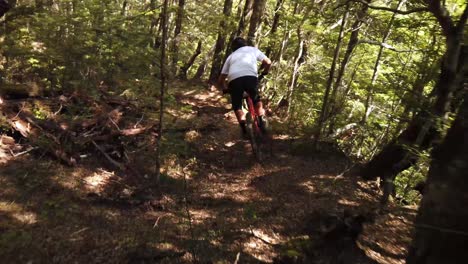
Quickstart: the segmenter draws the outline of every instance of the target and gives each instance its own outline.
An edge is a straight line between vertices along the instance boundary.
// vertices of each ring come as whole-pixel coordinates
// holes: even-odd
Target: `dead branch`
[[[103,154],[105,158],[115,166],[117,167],[121,170],[125,170],[125,166],[122,164],[118,162],[111,157],[93,140],[91,141],[93,144],[93,145]]]

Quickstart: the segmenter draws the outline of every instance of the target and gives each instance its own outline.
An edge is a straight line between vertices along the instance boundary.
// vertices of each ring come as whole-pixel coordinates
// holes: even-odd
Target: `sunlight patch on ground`
[[[306,190],[312,193],[315,191],[314,183],[313,182],[309,180],[310,181],[307,181],[301,184],[301,186],[305,187]]]
[[[194,94],[195,93],[199,91],[195,89],[193,90],[191,90],[183,93],[183,95],[187,96],[190,95]]]
[[[193,209],[189,209],[190,213],[193,223],[198,224],[200,224],[209,219],[210,219],[214,218],[213,213],[208,210],[199,209],[197,210]]]
[[[217,91],[215,92],[209,92],[205,94],[199,94],[194,96],[195,99],[200,100],[205,100],[209,99],[214,100],[219,100],[222,96],[223,95],[218,92]]]
[[[172,109],[167,109],[166,111],[170,114],[178,119],[189,120],[190,120],[196,117],[192,110],[190,113],[184,113],[180,111]]]
[[[184,139],[186,142],[193,143],[197,141],[201,136],[202,135],[198,132],[194,130],[190,130],[192,131],[188,131],[185,135]]]
[[[95,192],[99,192],[103,191],[104,187],[110,182],[113,177],[115,177],[115,173],[114,172],[110,172],[103,169],[97,169],[99,170],[92,175],[85,178],[84,179],[85,185],[86,183],[86,188],[88,191]]]
[[[411,243],[411,236],[413,228],[413,223],[417,210],[399,208],[400,212],[396,211],[383,216],[372,225],[366,227],[358,242],[361,248],[363,248],[368,256],[380,263],[385,264],[401,264],[405,263],[405,256],[407,255],[409,246]]]
[[[261,240],[270,244],[275,245],[279,244],[282,241],[278,235],[272,231],[268,232],[265,231],[261,229],[255,228],[251,229],[248,229],[243,231],[249,232],[255,237]]]
[[[329,175],[322,174],[314,176],[314,178],[321,179],[331,180],[335,181],[339,180],[343,180],[343,178],[339,178],[335,176],[337,175]]]
[[[276,255],[270,246],[256,237],[252,237],[246,241],[243,245],[244,249],[245,252],[248,253],[257,259],[264,262],[270,263]],[[242,256],[241,254],[240,260],[242,260]]]
[[[34,213],[25,211],[21,206],[13,202],[7,203],[9,202],[0,202],[0,216],[5,214],[20,222],[24,224],[33,224],[37,222],[37,215]]]
[[[355,201],[351,201],[347,199],[339,199],[338,202],[341,205],[351,206],[355,207],[353,206],[357,207],[361,204]]]

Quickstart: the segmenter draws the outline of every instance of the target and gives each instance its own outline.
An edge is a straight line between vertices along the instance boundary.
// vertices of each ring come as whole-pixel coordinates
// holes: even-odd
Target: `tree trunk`
[[[365,125],[367,121],[367,119],[370,114],[370,108],[372,103],[372,99],[374,87],[379,73],[380,64],[382,55],[383,55],[384,46],[382,45],[381,45],[376,59],[371,80],[371,84],[368,87],[368,91],[365,103],[365,107],[364,114],[361,121],[361,125]],[[387,26],[386,30],[382,39],[382,43],[385,43],[390,35],[392,26],[397,14],[397,12],[393,13],[391,18],[387,25]],[[398,4],[397,5],[396,10],[399,10],[406,0],[399,0]]]
[[[426,56],[421,65],[418,69],[419,74],[414,83],[411,91],[407,93],[403,102],[405,106],[402,114],[401,115],[401,119],[396,127],[395,131],[399,132],[403,128],[404,124],[408,122],[409,118],[412,114],[412,113],[421,111],[424,104],[422,103],[427,99],[423,97],[424,87],[426,87],[429,82],[433,80],[436,73],[438,69],[438,64],[430,61],[430,56]],[[435,37],[434,39],[433,45],[435,45]]]
[[[231,52],[231,45],[230,45],[236,36],[236,31],[232,31],[229,36],[225,49],[223,59],[222,61],[225,62],[230,54]],[[241,20],[243,15],[242,14],[242,10],[240,7],[240,1],[237,8],[237,13],[236,17],[238,17],[240,21]],[[227,24],[226,27],[227,28],[232,29],[230,28],[234,28],[234,23],[233,25],[231,20],[231,23]]]
[[[244,34],[246,23],[250,18],[252,14],[252,0],[246,0],[245,3],[242,14],[239,21],[237,30],[236,31],[235,35],[237,36],[241,36]]]
[[[415,233],[412,245],[407,260],[407,264],[466,263],[468,256],[468,251],[465,250],[468,243],[468,212],[466,208],[468,204],[468,131],[468,93],[465,93],[464,102],[457,116],[444,141],[433,153],[433,158],[426,183],[425,191],[415,224]]]
[[[297,56],[296,56],[293,70],[290,81],[286,99],[288,101],[287,116],[289,116],[291,108],[294,89],[297,83],[298,75],[300,66],[305,62],[305,58],[307,49],[307,47],[303,38],[303,34],[301,29],[300,27],[297,29],[298,39]]]
[[[197,70],[193,78],[192,79],[196,80],[200,80],[204,74],[206,70],[208,63],[209,59],[211,58],[214,51],[215,46],[212,46],[209,51],[205,54],[204,58],[197,69]]]
[[[157,43],[158,35],[155,34],[154,30],[158,25],[161,19],[161,14],[157,17],[153,14],[151,19],[151,23],[149,33],[150,36],[152,36],[151,39],[151,44],[150,42],[151,47],[157,48]],[[151,0],[150,4],[150,8],[151,10],[155,10],[156,8],[156,0]]]
[[[261,20],[265,6],[266,0],[254,0],[253,7],[253,11],[252,16],[250,20],[249,29],[248,33],[247,38],[248,43],[253,46],[256,44],[257,29],[261,22]]]
[[[466,66],[466,57],[468,46],[464,46],[464,53],[461,52],[465,24],[468,16],[468,10],[466,5],[459,22],[455,25],[449,16],[447,10],[439,5],[433,3],[438,1],[430,1],[429,6],[430,10],[437,18],[446,38],[446,50],[442,60],[439,78],[434,87],[435,103],[431,106],[426,107],[415,116],[407,127],[398,137],[383,148],[381,152],[377,155],[362,168],[360,172],[362,177],[366,179],[374,179],[378,177],[382,177],[391,181],[396,177],[396,175],[410,167],[418,158],[418,154],[408,147],[425,150],[432,146],[441,135],[441,125],[438,121],[444,121],[449,110],[452,99],[452,95],[458,86],[463,85],[462,80],[467,71]]]
[[[189,60],[189,61],[184,64],[180,69],[180,75],[179,77],[184,80],[188,79],[187,78],[187,73],[188,69],[192,66],[195,61],[195,60],[201,53],[202,41],[200,40],[197,45],[197,47],[194,53]]]
[[[276,39],[276,33],[278,28],[280,17],[280,9],[281,9],[283,4],[283,0],[277,0],[275,10],[275,14],[274,16],[270,34],[272,35],[271,39]],[[273,46],[275,41],[274,40],[270,40],[269,46],[267,48],[265,54],[268,57],[270,57],[272,49]]]
[[[322,129],[322,127],[326,120],[327,116],[327,112],[329,100],[330,91],[332,86],[334,74],[336,66],[336,63],[338,59],[341,46],[344,33],[345,26],[349,12],[349,8],[350,6],[349,1],[346,5],[346,9],[343,15],[342,22],[341,21],[340,31],[336,47],[334,53],[332,64],[330,69],[328,78],[324,95],[323,103],[321,109],[317,127],[315,135],[315,145],[320,140]]]
[[[364,3],[359,10],[356,15],[356,19],[351,28],[351,34],[348,43],[347,48],[341,63],[332,92],[330,99],[330,104],[329,119],[333,119],[337,115],[339,110],[337,101],[342,101],[335,97],[339,96],[342,85],[341,83],[343,78],[346,71],[347,66],[350,60],[354,50],[358,43],[360,30],[363,24],[364,20],[367,15],[368,5]],[[334,128],[333,120],[330,125],[328,135],[332,133]]]
[[[122,6],[121,12],[121,16],[126,16],[127,9],[128,3],[128,1],[126,0],[124,0]]]
[[[162,39],[160,65],[160,90],[159,123],[157,131],[156,148],[156,180],[158,184],[160,181],[160,173],[161,165],[160,161],[161,149],[161,141],[163,130],[163,126],[164,100],[166,85],[166,58],[167,26],[167,14],[168,0],[164,0],[163,8],[162,13]]]
[[[7,2],[3,1],[5,0],[0,0],[0,18],[9,10],[11,9],[11,5]]]
[[[175,23],[174,36],[173,38],[171,51],[172,53],[172,64],[174,71],[174,75],[176,74],[178,61],[179,55],[178,57],[179,50],[180,34],[182,27],[183,18],[184,16],[185,0],[179,0],[178,5],[177,14]]]
[[[222,59],[223,57],[221,53],[224,49],[225,44],[226,40],[226,21],[231,14],[232,5],[233,1],[231,0],[225,0],[223,10],[223,14],[225,18],[221,21],[214,52],[213,57],[212,65],[209,78],[209,82],[213,84],[216,82],[221,70],[222,64]]]

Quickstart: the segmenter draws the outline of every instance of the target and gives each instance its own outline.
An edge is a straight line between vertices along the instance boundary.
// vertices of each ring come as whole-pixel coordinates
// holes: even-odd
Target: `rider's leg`
[[[259,122],[259,126],[263,133],[267,133],[268,125],[268,121],[265,116],[265,110],[264,110],[262,102],[259,100],[255,105],[256,111],[258,115]]]
[[[246,126],[246,116],[243,110],[241,109],[239,109],[234,111],[239,124],[244,134],[247,133]]]
[[[259,116],[263,116],[265,115],[265,111],[263,107],[263,104],[260,99],[255,105],[255,109],[257,113]]]
[[[260,129],[265,133],[266,133],[268,125],[268,123],[265,117],[265,111],[263,107],[263,104],[260,97],[258,89],[258,79],[255,77],[247,79],[248,82],[246,86],[247,87],[246,91],[248,92],[254,103],[255,110],[258,116]]]
[[[241,77],[230,82],[229,85],[231,98],[232,108],[234,111],[238,122],[242,130],[244,137],[247,133],[246,124],[246,116],[243,110],[242,109],[242,96],[243,92],[242,81]]]
[[[236,110],[234,111],[237,119],[239,123],[247,121],[246,120],[246,116],[243,110],[241,109]]]

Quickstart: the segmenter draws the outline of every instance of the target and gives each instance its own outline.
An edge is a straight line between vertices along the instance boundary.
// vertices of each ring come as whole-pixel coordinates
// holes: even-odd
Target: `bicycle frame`
[[[253,123],[256,131],[258,134],[262,134],[261,130],[258,123],[258,119],[257,117],[258,115],[256,111],[254,106],[253,101],[250,96],[248,96],[244,99],[246,99],[247,105],[248,110],[252,118]]]

